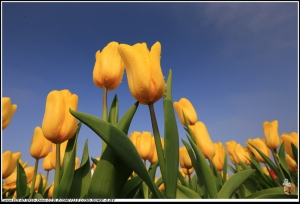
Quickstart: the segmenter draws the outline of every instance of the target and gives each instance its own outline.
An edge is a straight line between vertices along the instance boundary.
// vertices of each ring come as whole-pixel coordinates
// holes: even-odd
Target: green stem
[[[34,173],[31,185],[30,194],[29,198],[31,199],[33,197],[35,184],[36,180],[37,171],[38,167],[38,163],[39,159],[36,159]]]
[[[108,117],[107,110],[107,88],[104,87],[103,90],[103,99],[102,114],[102,119],[105,121],[107,121]],[[107,145],[102,139],[102,151],[101,155],[102,155]]]
[[[149,103],[151,104],[148,104],[149,108],[152,125],[154,136],[155,143],[158,157],[159,165],[160,167],[163,180],[164,183],[166,180],[166,168],[165,164],[163,148],[162,147],[161,140],[157,123],[154,108],[153,103]]]
[[[209,159],[210,167],[213,177],[215,175],[213,165],[213,163],[211,159]]]
[[[55,174],[54,183],[53,198],[57,198],[58,188],[60,183],[60,179],[61,175],[60,177],[61,172],[60,165],[60,143],[59,143],[57,144],[56,145],[56,161]]]

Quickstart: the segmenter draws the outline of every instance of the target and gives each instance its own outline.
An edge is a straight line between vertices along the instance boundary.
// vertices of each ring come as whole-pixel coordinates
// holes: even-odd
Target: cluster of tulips
[[[161,46],[157,41],[149,51],[145,43],[138,43],[132,46],[111,41],[101,52],[97,50],[93,76],[94,84],[103,90],[102,118],[78,111],[78,96],[65,89],[52,91],[47,95],[44,116],[41,127],[37,126],[32,137],[30,149],[30,155],[36,159],[35,166],[27,167],[28,163],[23,163],[20,152],[13,153],[8,150],[2,154],[2,198],[121,198],[125,199],[132,198],[204,199],[255,198],[298,198],[298,133],[284,134],[279,137],[277,119],[271,122],[265,121],[262,126],[264,138],[248,139],[245,147],[233,141],[228,141],[225,148],[221,142],[213,143],[204,122],[198,120],[197,114],[191,102],[187,98],[182,98],[177,102],[173,102],[172,95],[172,71],[170,70],[166,83],[160,66]],[[108,91],[116,89],[120,85],[125,69],[126,70],[130,92],[137,101],[131,106],[120,119],[118,112],[119,102],[116,95],[109,109],[107,103]],[[86,125],[100,137],[102,142],[102,149],[98,158],[90,157],[86,140],[80,162],[76,155],[77,142],[82,124]],[[148,131],[128,133],[130,124],[140,104],[148,106],[152,125],[152,132]],[[2,130],[7,128],[17,108],[8,97],[3,97],[2,102]],[[155,114],[154,102],[163,99],[164,132],[161,138]],[[179,147],[179,138],[175,112],[186,131],[186,139],[181,139],[184,145]],[[43,158],[42,166],[47,175],[38,174],[38,161]],[[50,170],[56,170],[53,183],[48,182],[48,176]],[[227,164],[227,152],[233,165]],[[228,169],[232,171],[232,176],[228,176]],[[156,171],[160,171],[160,177],[156,177]]]

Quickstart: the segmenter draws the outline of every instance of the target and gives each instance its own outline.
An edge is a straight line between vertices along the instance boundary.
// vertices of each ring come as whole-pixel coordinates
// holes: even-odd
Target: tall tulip
[[[200,121],[198,121],[193,126],[191,125],[193,133],[194,134],[197,145],[201,151],[205,158],[209,159],[211,160],[215,155],[215,149],[212,141],[210,137],[206,127],[204,123]]]
[[[247,146],[249,149],[254,155],[256,159],[260,162],[265,163],[264,159],[262,157],[250,144],[254,145],[257,148],[265,155],[269,158],[270,158],[270,150],[267,146],[265,141],[259,138],[255,138],[257,139],[248,139],[247,142],[248,145]]]
[[[5,182],[4,182],[2,187],[6,190],[9,189],[13,190],[16,189],[16,182],[17,176],[17,172],[15,172],[10,175],[10,176],[6,178]],[[34,170],[34,166],[30,166],[32,167],[28,167],[24,169],[26,176],[27,180],[27,184],[31,182],[33,178]]]
[[[4,179],[8,177],[13,173],[16,168],[17,160],[18,159],[21,157],[21,152],[12,153],[12,152],[8,150],[9,151],[5,151],[2,155],[2,179]]]
[[[298,133],[294,132],[293,132],[290,134],[283,133],[281,137],[284,143],[284,148],[287,154],[288,154],[294,159],[293,151],[292,150],[291,143],[293,143],[298,149]]]
[[[224,147],[221,142],[217,142],[219,143],[213,143],[215,150],[216,153],[212,160],[214,164],[218,170],[218,171],[222,171],[224,167],[224,163],[226,152],[225,148]]]
[[[154,103],[164,96],[165,90],[165,83],[163,74],[161,68],[160,64],[161,52],[161,44],[158,42],[156,42],[149,51],[146,43],[138,43],[132,46],[125,44],[121,44],[118,46],[118,50],[122,58],[125,65],[128,81],[129,88],[132,96],[142,104],[147,104]]]
[[[197,121],[197,114],[193,106],[189,100],[185,98],[181,98],[178,102],[175,102],[173,103],[174,107],[183,126],[186,126],[183,115],[182,111],[184,111],[184,113],[189,123],[189,125],[194,125]]]
[[[280,141],[278,133],[278,120],[275,120],[271,122],[265,121],[263,124],[264,135],[266,143],[266,144],[268,147],[268,148],[272,149],[272,150],[277,148],[280,144]]]
[[[96,59],[93,72],[93,80],[96,86],[100,88],[105,88],[109,90],[113,90],[118,87],[122,80],[122,79],[124,72],[124,65],[122,61],[122,59],[117,49],[119,45],[117,42],[110,42],[102,51],[98,50],[95,57]]]
[[[72,94],[69,90],[63,90],[59,91],[55,90],[49,93],[46,100],[46,105],[45,112],[42,124],[42,128],[44,136],[49,140],[55,144],[63,142],[72,138],[75,134],[77,129],[78,123],[77,119],[69,113],[69,108],[73,110],[77,110],[78,102],[78,97],[76,94]]]
[[[11,119],[15,112],[17,108],[17,105],[15,104],[12,105],[11,103],[11,99],[8,97],[2,97],[2,130],[4,130],[10,123]]]
[[[53,143],[46,139],[41,128],[39,126],[34,129],[34,134],[31,141],[30,154],[33,158],[38,159],[46,157],[49,154],[52,144]]]

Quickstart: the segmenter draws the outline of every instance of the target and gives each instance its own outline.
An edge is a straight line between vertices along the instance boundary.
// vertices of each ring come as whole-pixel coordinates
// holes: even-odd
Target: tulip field
[[[266,121],[262,124],[264,138],[248,138],[246,147],[232,140],[227,142],[225,146],[220,142],[211,140],[210,136],[205,124],[198,120],[197,113],[192,103],[186,98],[182,98],[178,101],[172,101],[172,69],[165,80],[160,66],[161,50],[161,43],[156,41],[149,51],[146,43],[138,43],[134,45],[120,44],[116,42],[110,42],[103,49],[96,52],[93,74],[93,81],[95,85],[103,90],[102,118],[78,110],[78,96],[66,89],[62,90],[54,90],[48,93],[46,100],[44,116],[41,127],[36,127],[31,141],[30,154],[36,161],[35,166],[27,168],[27,163],[21,160],[21,153],[8,151],[2,153],[2,199],[293,199],[298,199],[298,132],[278,134],[278,120]],[[102,148],[101,157],[95,159],[89,155],[89,147],[86,141],[79,163],[76,153],[77,143],[80,132],[81,126],[88,126],[102,141]],[[130,92],[136,101],[120,118],[118,110],[121,105],[116,95],[111,104],[107,104],[107,96],[111,90],[116,89],[121,82],[125,69]],[[151,120],[152,132],[136,132],[129,133],[129,128],[137,110],[141,106],[148,106]],[[13,104],[9,97],[2,97],[2,130],[8,127],[14,115],[18,113],[17,104]],[[163,112],[155,112],[154,103],[163,99]],[[186,137],[179,137],[178,128],[184,128],[186,132]],[[48,181],[49,171],[55,171],[54,181]],[[47,175],[39,174],[42,170],[38,168],[39,162],[44,162],[42,166]],[[164,124],[157,124],[157,117],[164,117]],[[176,116],[180,121],[181,127],[177,127]],[[184,145],[180,146],[180,139]],[[160,132],[162,126],[164,131]]]

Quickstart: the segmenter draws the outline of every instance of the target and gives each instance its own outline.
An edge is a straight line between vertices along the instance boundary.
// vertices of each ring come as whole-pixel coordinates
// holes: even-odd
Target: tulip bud
[[[151,145],[152,146],[151,151],[151,152],[148,159],[151,164],[153,164],[157,162],[158,161],[158,157],[156,147],[155,141],[153,136],[152,138]],[[164,150],[164,140],[162,137],[161,140],[162,147]]]
[[[147,104],[154,103],[164,96],[165,90],[165,83],[160,64],[161,46],[160,42],[156,42],[149,51],[146,43],[138,43],[132,46],[125,44],[121,44],[118,46],[118,50],[122,58],[125,65],[128,81],[129,88],[132,96],[142,104]]]
[[[185,98],[181,98],[178,102],[174,102],[173,104],[176,111],[180,120],[181,124],[184,126],[186,126],[183,115],[182,111],[184,112],[185,116],[189,123],[189,125],[194,125],[197,121],[197,114],[193,106],[189,100]]]
[[[8,177],[13,173],[16,168],[17,160],[18,159],[21,157],[21,152],[19,152],[12,154],[12,152],[10,151],[5,151],[2,155],[2,179],[4,179]]]
[[[78,123],[77,119],[69,112],[69,108],[70,109],[77,111],[78,101],[78,96],[75,94],[71,94],[70,90],[64,90],[60,91],[54,90],[49,93],[47,97],[46,104],[45,112],[42,125],[43,135],[49,140],[54,143],[61,143],[72,138],[75,134],[77,129]]]
[[[15,104],[12,105],[11,103],[11,99],[8,97],[2,97],[2,130],[4,130],[10,123],[11,119],[15,112],[17,108],[17,105]]]
[[[247,142],[248,145],[247,146],[249,149],[254,155],[256,159],[260,162],[265,163],[264,159],[262,157],[250,144],[254,145],[257,149],[258,149],[265,155],[269,158],[270,158],[270,150],[267,146],[265,141],[259,138],[255,138],[257,139],[248,139]]]
[[[289,171],[296,173],[298,172],[297,164],[295,160],[288,154],[286,154],[286,161]]]
[[[214,149],[213,143],[210,137],[206,127],[204,123],[198,120],[192,129],[197,145],[206,159],[212,159],[215,155],[215,147]]]
[[[239,161],[235,153],[235,147],[237,144],[234,140],[230,140],[232,141],[226,142],[226,145],[227,151],[233,164],[238,164],[239,162]]]
[[[124,65],[122,61],[122,59],[117,49],[119,45],[117,42],[110,42],[102,51],[98,50],[95,57],[96,59],[93,72],[93,80],[96,86],[100,88],[106,87],[108,90],[112,90],[118,87],[121,82],[124,72]]]
[[[148,159],[151,152],[152,145],[151,144],[152,137],[151,136],[151,132],[142,132],[140,136],[137,137],[136,144],[137,151],[138,151],[140,155],[143,160],[147,160]]]
[[[31,141],[30,154],[33,158],[38,159],[46,157],[49,153],[52,145],[52,142],[51,142],[44,137],[42,129],[40,127],[36,127],[34,130],[34,134]]]
[[[193,167],[192,164],[192,162],[190,158],[187,150],[185,146],[183,146],[179,148],[179,156],[180,166],[183,168],[189,169]]]
[[[280,145],[280,141],[278,133],[278,122],[279,121],[275,120],[271,122],[265,121],[263,124],[264,136],[266,141],[266,145],[271,149],[275,149]]]
[[[43,161],[42,166],[45,171],[49,171],[53,169],[54,169],[51,162],[52,152],[49,152],[47,156],[45,157]]]
[[[212,160],[214,164],[218,170],[218,171],[222,171],[224,166],[224,162],[226,153],[226,151],[224,147],[221,142],[217,142],[219,143],[213,143],[215,150],[216,153]]]
[[[291,142],[292,143],[298,148],[298,133],[294,132],[293,132],[290,134],[283,133],[281,137],[284,143],[284,148],[287,154],[291,156],[294,160],[293,150],[292,152]]]

